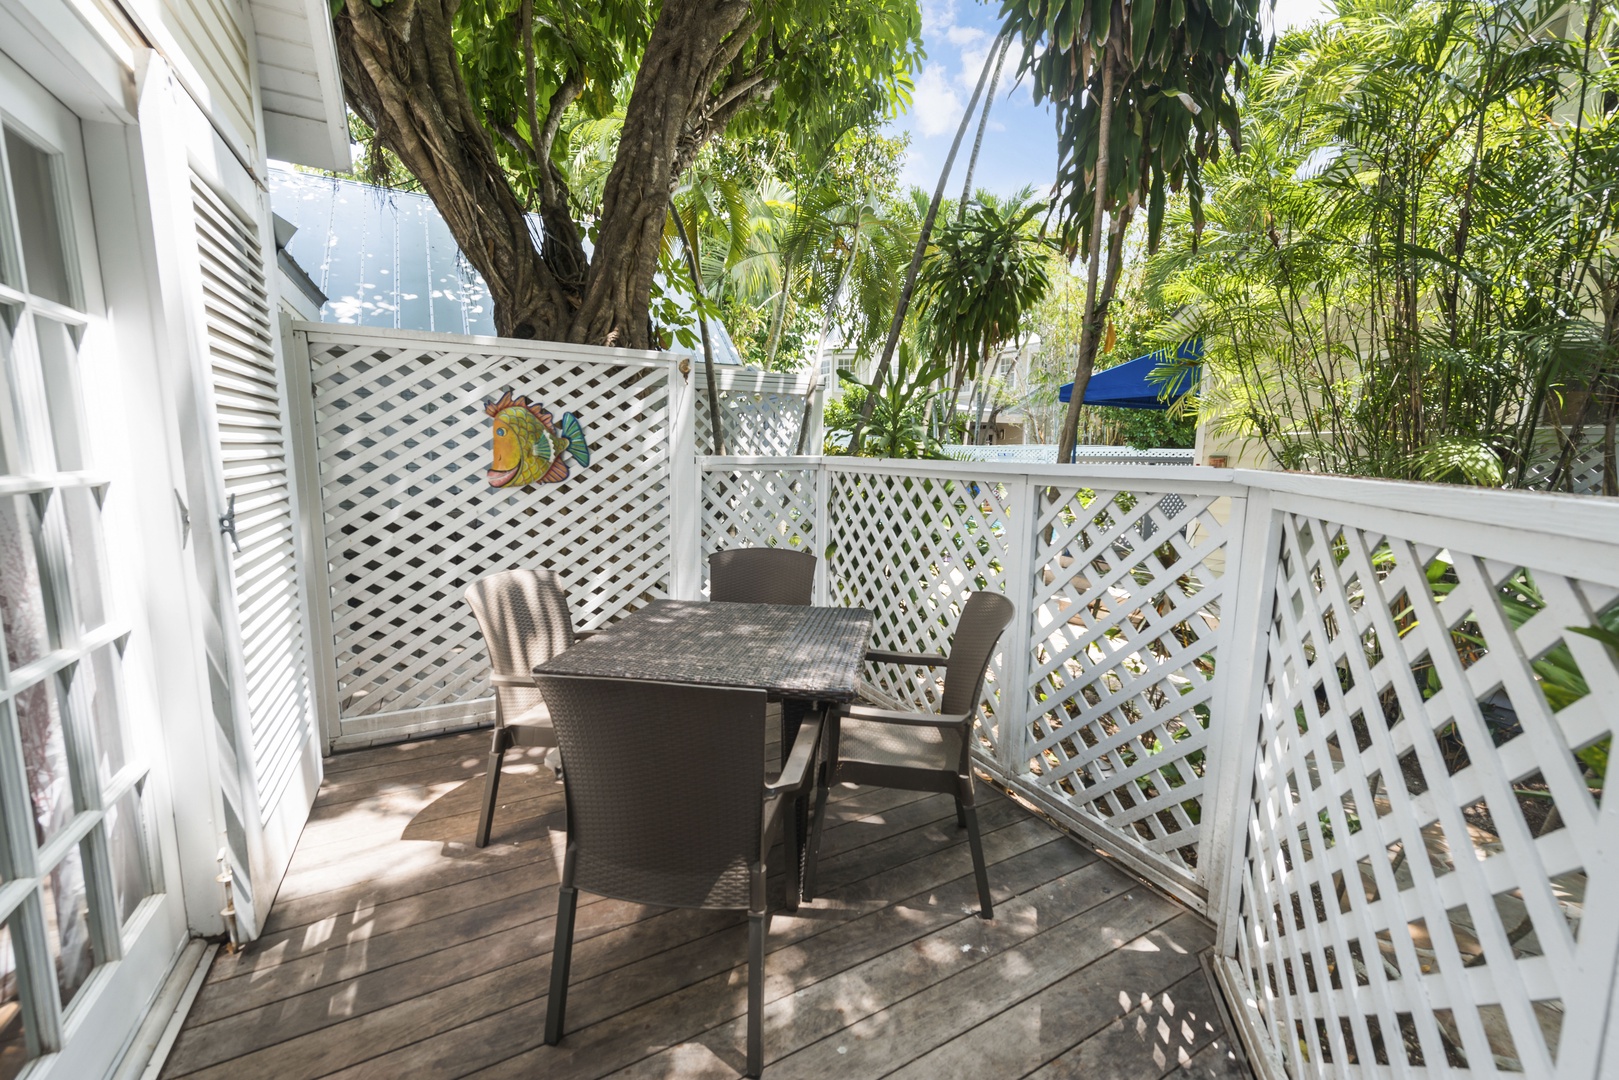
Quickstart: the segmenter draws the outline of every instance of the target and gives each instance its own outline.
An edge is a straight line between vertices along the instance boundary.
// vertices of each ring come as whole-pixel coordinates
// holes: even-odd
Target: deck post
[[[1269,491],[1248,486],[1239,522],[1235,504],[1232,515],[1233,539],[1227,555],[1229,580],[1224,593],[1216,694],[1211,703],[1211,740],[1205,793],[1212,802],[1201,818],[1205,843],[1199,845],[1208,863],[1198,870],[1208,891],[1208,915],[1217,924],[1216,957],[1230,957],[1234,953],[1240,903],[1240,868],[1244,863],[1247,834],[1241,811],[1250,796],[1269,637],[1270,607],[1281,533],[1280,519],[1273,511]]]
[[[831,605],[830,572],[826,552],[833,536],[830,520],[830,472],[824,458],[817,454],[810,466],[813,478],[815,515],[811,534],[816,548],[814,552],[818,559],[815,583],[814,602],[818,605]]]
[[[677,599],[699,599],[702,587],[702,529],[704,490],[704,459],[699,457],[695,439],[695,415],[696,399],[691,378],[671,363],[667,369],[670,382],[671,422],[669,429],[670,483],[670,595]]]
[[[1034,560],[1040,494],[1036,483],[1026,474],[1007,478],[1008,489],[1006,532],[1008,559],[1006,575],[1007,592],[1014,605],[1015,616],[1003,639],[1000,698],[997,714],[1000,729],[997,743],[998,765],[1005,776],[1011,777],[1027,771],[1026,739],[1033,702],[1032,671]]]

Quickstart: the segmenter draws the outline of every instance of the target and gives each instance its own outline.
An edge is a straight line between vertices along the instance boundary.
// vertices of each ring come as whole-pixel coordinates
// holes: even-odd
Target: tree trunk
[[[954,162],[973,114],[983,93],[996,53],[996,45],[992,44],[973,94],[966,108],[942,170],[938,184],[921,227],[902,291],[873,381],[873,385],[880,385],[887,377],[913,293],[920,268]],[[849,449],[850,454],[859,454],[863,431],[871,416],[875,404],[874,397],[868,395],[851,435]]]
[[[673,212],[672,216],[692,274],[695,296],[695,305],[704,357],[706,388],[711,424],[714,454],[722,457],[725,453],[723,418],[718,399],[717,380],[707,319],[703,312],[704,302],[704,292],[701,277],[699,255],[689,238],[683,222],[678,212]]]
[[[1109,144],[1111,133],[1116,63],[1110,44],[1103,51],[1103,58],[1098,147],[1093,182],[1095,192],[1087,276],[1086,306],[1071,398],[1064,422],[1057,455],[1057,463],[1071,463],[1077,442],[1077,433],[1083,397],[1093,370],[1097,344],[1097,307],[1103,220],[1106,207],[1110,163]]]
[[[1006,35],[1002,41],[990,80],[975,137],[973,148],[968,161],[961,199],[958,204],[957,223],[964,220],[967,206],[972,196],[972,184],[994,97],[1000,78],[1005,56],[1012,42],[1012,35]]]
[[[452,36],[455,0],[402,0],[376,8],[367,0],[349,0],[335,23],[342,75],[349,102],[424,186],[467,258],[486,280],[493,301],[497,334],[509,337],[555,339],[569,328],[571,303],[554,274],[545,266],[530,236],[528,225],[467,91]]]
[[[865,206],[863,201],[857,209],[848,261],[840,277],[838,285],[824,315],[813,358],[809,387],[806,397],[795,452],[796,456],[804,454],[813,406],[820,378],[826,342],[831,332],[838,303],[847,285],[856,264]]]
[[[735,113],[773,90],[774,81],[732,65],[761,22],[746,0],[693,0],[663,4],[642,56],[612,171],[607,179],[593,257],[587,259],[561,174],[549,160],[549,148],[564,111],[583,86],[583,77],[572,73],[547,104],[542,120],[537,102],[527,101],[529,142],[510,129],[500,131],[538,171],[545,251],[539,251],[464,80],[454,41],[457,0],[398,0],[374,6],[371,0],[346,0],[334,26],[347,100],[426,189],[456,242],[490,289],[498,335],[641,348],[652,346],[648,299],[673,189],[694,155]]]
[[[650,348],[649,297],[673,190],[686,163],[708,134],[688,129],[695,108],[746,41],[750,14],[748,0],[708,0],[704,2],[664,3],[638,69],[615,160],[605,183],[595,258],[591,261],[582,303],[567,337],[572,342]]]

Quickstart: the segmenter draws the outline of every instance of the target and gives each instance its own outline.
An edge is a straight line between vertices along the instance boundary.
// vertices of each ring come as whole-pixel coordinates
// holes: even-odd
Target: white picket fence
[[[1619,654],[1574,630],[1613,621],[1619,602],[1619,503],[1600,499],[1187,467],[1022,467],[974,463],[732,457],[703,459],[702,551],[749,545],[793,545],[822,555],[819,600],[872,609],[878,647],[945,651],[962,599],[979,587],[1005,591],[1018,610],[987,683],[976,757],[986,772],[1217,922],[1216,970],[1261,1072],[1270,1076],[1498,1075],[1593,1078],[1619,1068],[1615,981],[1619,935],[1619,803],[1601,804],[1606,755],[1619,711]],[[868,667],[871,697],[925,705],[939,688],[902,669]]]

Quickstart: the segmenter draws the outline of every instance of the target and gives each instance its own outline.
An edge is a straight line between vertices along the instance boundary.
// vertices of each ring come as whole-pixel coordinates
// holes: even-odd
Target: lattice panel
[[[800,394],[750,391],[738,389],[722,389],[719,394],[722,417],[725,424],[725,451],[727,455],[750,456],[788,456],[796,454],[800,427],[803,420],[805,395]],[[694,375],[694,402],[698,453],[712,453],[712,424],[708,400],[699,369]],[[819,453],[820,447],[806,446],[805,453]]]
[[[1494,561],[1464,549],[1467,522],[1443,522],[1460,543],[1446,550],[1321,519],[1287,514],[1274,592],[1254,788],[1249,805],[1236,964],[1294,1075],[1437,1075],[1464,1068],[1472,1075],[1591,1076],[1606,1024],[1615,959],[1615,851],[1619,846],[1619,818],[1601,806],[1607,758],[1619,703],[1619,656],[1574,628],[1619,627],[1619,590],[1581,579],[1567,550],[1534,567]]]
[[[1605,472],[1604,449],[1600,440],[1592,440],[1578,450],[1572,457],[1566,482],[1561,486],[1570,493],[1602,495]],[[1525,487],[1540,489],[1549,489],[1549,479],[1559,459],[1559,448],[1554,439],[1546,439],[1537,448],[1537,452],[1527,471]]]
[[[742,547],[777,546],[797,548],[819,556],[815,543],[816,522],[815,465],[774,467],[714,468],[704,469],[702,517],[703,587],[706,596],[708,581],[706,556],[712,552]]]
[[[1229,500],[1173,493],[1078,489],[1069,485],[1042,499],[1033,576],[1032,695],[1026,723],[1029,779],[1091,820],[1186,875],[1195,870],[1205,801],[1204,783],[1224,574]]]
[[[1005,592],[1012,493],[1006,484],[863,472],[830,471],[829,478],[827,557],[832,604],[864,607],[874,612],[873,647],[906,651],[947,653],[962,604],[970,593],[984,588]],[[873,699],[910,708],[931,709],[937,707],[943,672],[906,666],[868,665],[867,678]],[[986,679],[979,733],[987,753],[999,744],[999,704],[1007,675],[1004,651],[997,654]]]
[[[341,717],[346,718],[458,703],[488,696],[487,662],[480,636],[461,595],[480,576],[514,567],[551,568],[564,578],[577,626],[589,629],[669,592],[671,556],[669,493],[670,368],[662,362],[608,362],[563,349],[554,360],[487,352],[459,342],[450,346],[351,344],[352,339],[311,333],[309,343],[316,408],[324,521]],[[491,429],[482,403],[509,386],[558,413],[577,414],[590,444],[591,462],[560,482],[510,490],[490,487]]]

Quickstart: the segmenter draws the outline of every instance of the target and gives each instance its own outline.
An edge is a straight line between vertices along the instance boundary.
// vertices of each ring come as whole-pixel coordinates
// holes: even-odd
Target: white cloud
[[[936,33],[946,32],[955,25],[955,0],[922,0],[921,9],[924,39]]]
[[[961,67],[957,77],[958,84],[969,94],[976,86],[989,52],[989,44],[977,48],[966,47],[961,50]]]
[[[962,102],[937,65],[929,65],[915,81],[912,110],[922,136],[931,137],[952,130],[959,120],[963,107]]]
[[[986,31],[973,27],[952,25],[945,32],[946,38],[953,44],[959,47],[966,47],[982,41],[988,36]]]

